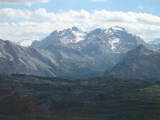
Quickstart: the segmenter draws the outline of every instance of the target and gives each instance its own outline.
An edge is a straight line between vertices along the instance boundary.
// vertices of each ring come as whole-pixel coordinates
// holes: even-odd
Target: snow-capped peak
[[[109,30],[116,31],[126,31],[125,28],[118,26],[114,26],[110,28],[109,29]]]
[[[105,33],[109,35],[112,35],[118,32],[118,33],[121,32],[126,32],[125,28],[117,26],[113,26],[115,27],[111,27],[105,30]]]
[[[66,29],[62,31],[59,32],[60,40],[63,44],[77,43],[78,42],[82,40],[84,40],[85,34],[86,33],[81,31],[76,27],[71,27],[73,28]]]
[[[81,31],[76,27],[72,27],[72,31]]]
[[[78,28],[74,26],[75,27],[65,29],[61,31],[58,32],[74,32],[72,31],[76,32],[80,32],[82,31]]]

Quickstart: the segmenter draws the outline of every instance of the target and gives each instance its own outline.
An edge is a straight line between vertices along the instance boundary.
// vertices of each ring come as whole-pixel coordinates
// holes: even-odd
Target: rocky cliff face
[[[55,77],[54,68],[56,68],[56,62],[44,52],[42,51],[38,51],[32,48],[26,48],[15,44],[8,41],[0,40],[0,73],[3,74],[10,74],[17,73],[26,74],[30,74],[40,76],[50,76]]]
[[[106,75],[109,75],[120,78],[136,78],[147,79],[156,80],[160,80],[160,63],[159,65],[160,57],[160,52],[159,50],[157,51],[150,49],[145,46],[142,45],[127,53],[122,61],[113,68],[109,74],[106,73]]]
[[[72,29],[67,29],[60,31],[55,31],[51,33],[48,37],[41,41],[37,41],[32,44],[32,47],[40,50],[44,50],[49,52],[56,61],[63,72],[62,72],[57,76],[72,77],[91,77],[102,76],[105,70],[109,70],[113,68],[123,57],[128,51],[133,49],[142,44],[146,44],[142,39],[136,36],[129,33],[123,28],[117,26],[106,29],[96,29],[92,31],[87,33],[82,31],[75,27],[71,28]]]

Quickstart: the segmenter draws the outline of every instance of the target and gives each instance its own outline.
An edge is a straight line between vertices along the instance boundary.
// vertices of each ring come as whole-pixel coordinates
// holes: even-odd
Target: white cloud
[[[7,5],[12,5],[23,4],[30,5],[34,3],[46,3],[49,1],[47,0],[0,0],[0,4]]]
[[[1,20],[12,19],[18,19],[16,18],[21,19],[30,19],[31,15],[32,17],[32,12],[28,10],[13,9],[11,8],[2,8],[4,9],[0,9],[0,16]]]
[[[96,10],[93,12],[89,12],[85,10],[75,11],[71,10],[66,12],[55,13],[53,12],[49,12],[45,9],[44,8],[40,8],[34,11],[6,8],[4,9],[0,9],[0,15],[1,19],[5,18],[6,22],[0,22],[0,38],[5,39],[14,40],[17,42],[22,41],[25,45],[25,43],[29,44],[30,42],[23,42],[26,40],[32,41],[33,40],[37,39],[41,39],[54,30],[59,29],[57,30],[62,29],[74,26],[78,26],[79,27],[83,30],[90,30],[98,27],[105,28],[118,25],[124,27],[128,30],[133,33],[141,36],[146,40],[151,40],[155,38],[160,37],[160,18],[159,16],[155,16],[151,14],[143,13],[127,12],[123,12],[117,11],[117,12],[102,10]],[[13,19],[13,22],[7,22],[7,18],[8,19]],[[20,22],[14,22],[14,18],[15,20],[20,19]]]

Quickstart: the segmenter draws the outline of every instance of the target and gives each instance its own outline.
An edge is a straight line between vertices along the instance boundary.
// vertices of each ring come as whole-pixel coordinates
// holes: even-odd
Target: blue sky
[[[95,9],[99,9],[99,10],[103,9],[117,11],[127,11],[144,12],[151,13],[156,15],[160,15],[159,9],[160,1],[158,0],[107,0],[103,2],[93,2],[85,0],[62,0],[56,1],[57,0],[53,1],[50,4],[46,5],[48,9],[52,11],[67,10],[73,9],[74,10],[87,9],[85,10],[93,11]],[[143,11],[142,9],[138,9],[138,6],[142,6],[143,7]]]
[[[98,0],[49,0],[48,2],[44,3],[35,3],[30,6],[25,5],[27,4],[21,4],[17,5],[9,4],[11,5],[3,4],[0,7],[1,8],[7,8],[5,7],[12,8],[29,9],[34,10],[38,8],[45,8],[49,11],[58,12],[70,10],[79,10],[84,9],[90,11],[92,11],[96,9],[99,10],[103,9],[115,11],[121,11],[128,12],[126,11],[143,12],[150,13],[156,15],[160,15],[159,9],[160,1],[158,0],[99,0],[99,3]],[[12,0],[8,0],[10,1]]]
[[[73,26],[77,26],[84,30],[88,30],[93,29],[97,27],[104,27],[106,28],[111,26],[118,25],[126,28],[128,31],[140,36],[147,41],[154,40],[152,39],[160,38],[160,14],[159,10],[160,0],[0,0],[0,37],[3,39],[10,39],[15,42],[19,43],[23,42],[26,44],[32,43],[31,42],[36,39],[41,39],[47,35],[54,30],[67,28]]]

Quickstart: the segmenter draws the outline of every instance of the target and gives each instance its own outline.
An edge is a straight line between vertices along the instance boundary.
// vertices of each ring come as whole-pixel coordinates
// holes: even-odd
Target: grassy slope
[[[57,79],[41,78],[30,76],[22,76],[17,75],[13,76],[0,76],[0,119],[7,120],[160,120],[160,85],[151,83],[146,81],[138,80],[123,80],[107,78],[99,78],[87,80],[75,80]]]

